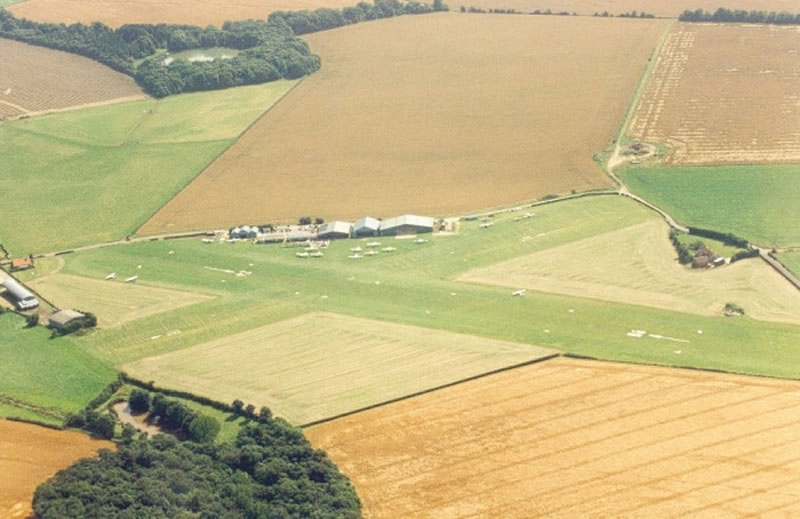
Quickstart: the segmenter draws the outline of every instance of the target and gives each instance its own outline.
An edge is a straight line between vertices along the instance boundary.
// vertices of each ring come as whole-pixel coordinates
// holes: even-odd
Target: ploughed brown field
[[[0,419],[0,518],[28,518],[32,511],[32,499],[36,487],[60,470],[65,468],[81,458],[94,456],[100,448],[114,449],[114,444],[107,441],[95,440],[84,434],[67,431],[59,431],[39,426]]]
[[[93,60],[73,54],[0,38],[0,118],[44,111],[57,110],[89,104],[144,97],[145,95],[132,78],[117,72]]]
[[[576,17],[492,16],[449,13],[382,20],[309,35],[310,47],[323,58],[322,70],[306,79],[140,230],[144,233],[250,223],[291,221],[305,215],[344,220],[365,216],[386,217],[409,212],[436,215],[450,215],[540,198],[547,194],[610,186],[610,182],[591,156],[612,142],[649,56],[666,24],[663,20],[635,21]]]
[[[474,6],[486,9],[513,9],[527,14],[536,10],[545,11],[549,9],[554,13],[565,11],[585,15],[607,12],[614,16],[634,10],[638,13],[645,12],[656,16],[677,18],[685,9],[693,10],[701,8],[711,12],[722,6],[734,10],[734,9],[799,12],[800,8],[795,0],[628,0],[463,0],[447,2],[451,9],[458,9],[462,4],[466,7]]]
[[[793,26],[722,24],[678,24],[672,28],[658,57],[654,70],[629,128],[629,137],[667,144],[673,152],[667,161],[676,164],[697,164],[795,162],[800,160],[800,28]]]
[[[794,517],[800,513],[800,382],[767,379],[682,370],[565,359],[561,358],[509,371],[354,415],[308,429],[306,433],[315,448],[324,449],[354,484],[362,500],[365,518],[452,518],[613,517]]]
[[[171,0],[167,2],[160,0],[28,0],[7,8],[17,16],[44,22],[59,23],[71,23],[80,22],[88,24],[97,21],[116,27],[130,23],[152,23],[190,24],[201,26],[214,25],[219,27],[227,20],[266,19],[271,12],[281,10],[295,10],[314,9],[322,7],[342,7],[357,4],[355,0],[216,0],[205,2],[199,2],[195,0]]]

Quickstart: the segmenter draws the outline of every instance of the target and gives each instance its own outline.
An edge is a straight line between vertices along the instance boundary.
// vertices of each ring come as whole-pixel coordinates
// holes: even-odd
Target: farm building
[[[17,271],[26,270],[34,267],[33,261],[31,257],[21,258],[12,260],[11,265],[11,271]]]
[[[381,221],[380,230],[380,234],[384,236],[433,232],[434,219],[430,217],[411,215],[405,215]]]
[[[230,239],[252,239],[256,237],[259,232],[258,227],[245,225],[244,226],[236,227],[230,230]]]
[[[48,327],[56,329],[62,329],[62,330],[70,324],[86,317],[84,314],[73,310],[61,310],[51,315],[48,320]]]
[[[28,290],[14,279],[10,278],[2,282],[2,286],[6,289],[7,293],[11,295],[16,301],[16,305],[19,310],[25,310],[38,307],[39,303],[37,298]]]
[[[365,217],[356,221],[353,226],[353,237],[359,237],[376,236],[380,228],[380,222],[378,219],[370,217]]]
[[[319,227],[318,238],[322,239],[345,238],[349,238],[353,227],[352,223],[340,221],[334,221],[325,224]]]

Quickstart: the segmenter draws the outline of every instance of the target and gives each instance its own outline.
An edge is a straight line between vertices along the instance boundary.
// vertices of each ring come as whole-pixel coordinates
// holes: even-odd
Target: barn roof
[[[353,228],[354,232],[364,229],[373,230],[378,230],[380,227],[380,220],[368,216],[362,218],[358,220],[354,223]]]
[[[418,227],[433,228],[434,219],[431,217],[420,216],[408,214],[384,220],[380,224],[380,230],[390,229],[406,225],[410,225]]]
[[[331,233],[335,233],[350,234],[352,228],[352,224],[348,222],[340,221],[332,221],[334,222],[329,222],[321,226],[318,231],[318,234],[322,235]]]
[[[74,310],[61,310],[49,316],[49,323],[58,325],[63,326],[76,319],[85,317],[85,315],[81,313]]]
[[[24,257],[26,258],[13,259],[11,264],[11,268],[16,270],[20,269],[24,269],[33,267],[33,260],[29,257]]]

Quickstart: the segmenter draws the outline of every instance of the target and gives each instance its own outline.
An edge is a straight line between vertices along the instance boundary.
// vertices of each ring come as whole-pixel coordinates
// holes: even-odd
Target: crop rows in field
[[[133,79],[90,59],[73,54],[0,38],[0,105],[0,116],[17,115],[21,112],[37,112],[72,107],[92,103],[107,102],[124,98],[145,97]]]
[[[306,36],[313,50],[323,58],[322,70],[309,77],[141,229],[145,234],[170,229],[193,229],[253,222],[291,222],[307,213],[327,219],[356,218],[369,214],[379,218],[410,212],[442,216],[540,198],[548,194],[609,186],[609,180],[591,157],[610,143],[629,102],[637,80],[665,22],[654,19],[625,25],[624,21],[573,17],[478,17],[447,13],[429,16],[392,18]]]
[[[34,491],[38,485],[58,471],[65,468],[81,458],[94,455],[101,448],[114,449],[114,444],[107,441],[95,440],[82,433],[69,431],[59,431],[34,425],[9,421],[0,418],[0,474],[4,474],[0,481],[0,518],[22,518],[31,516],[32,512],[31,504]]]
[[[220,401],[229,402],[237,398],[257,406],[265,405],[297,425],[326,418],[490,371],[529,361],[552,354],[552,350],[527,345],[325,313],[312,313],[175,352],[148,358],[122,366],[126,372],[143,380],[155,380],[158,385],[205,395]]]
[[[660,142],[669,146],[672,152],[667,161],[673,164],[693,164],[791,162],[800,160],[800,55],[796,52],[800,41],[800,31],[793,27],[696,24],[677,23],[669,34],[657,58],[655,67],[628,131],[629,137],[650,142]]]
[[[315,447],[324,449],[355,485],[364,505],[364,516],[370,519],[403,517],[416,518],[645,517],[721,516],[733,509],[742,514],[791,516],[800,513],[796,488],[800,475],[800,453],[795,447],[800,433],[798,383],[696,372],[557,359],[480,379],[310,428],[305,432]]]

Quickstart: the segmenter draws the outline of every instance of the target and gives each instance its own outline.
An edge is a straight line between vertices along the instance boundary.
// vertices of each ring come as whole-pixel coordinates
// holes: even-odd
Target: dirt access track
[[[774,516],[795,518],[800,512],[800,382],[560,358],[498,374],[317,426],[305,431],[314,447],[323,449],[353,482],[363,502],[365,518],[478,518],[529,519],[533,517],[632,517],[651,518]]]

